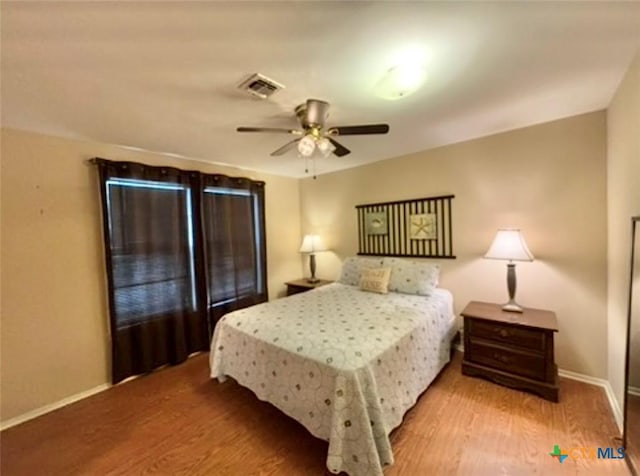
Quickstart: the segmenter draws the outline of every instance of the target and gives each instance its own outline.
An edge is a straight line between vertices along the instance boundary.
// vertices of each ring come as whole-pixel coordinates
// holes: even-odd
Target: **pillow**
[[[374,292],[382,294],[388,294],[388,286],[391,272],[391,268],[367,268],[362,270],[360,281],[360,289],[364,291]]]
[[[382,263],[382,258],[347,257],[343,263],[340,277],[337,282],[344,284],[355,286],[359,285],[362,270],[369,268],[380,268]]]
[[[423,295],[427,296],[431,295],[438,284],[440,268],[438,264],[426,263],[417,261],[394,258],[383,258],[383,266],[391,268],[391,275],[389,285],[389,291],[401,293]]]

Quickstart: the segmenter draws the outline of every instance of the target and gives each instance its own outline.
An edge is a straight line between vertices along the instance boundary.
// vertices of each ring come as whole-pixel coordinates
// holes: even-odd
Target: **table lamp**
[[[301,246],[299,251],[302,253],[306,253],[309,254],[309,261],[311,276],[310,278],[307,278],[307,282],[312,283],[316,283],[320,280],[315,277],[316,268],[315,253],[319,251],[323,251],[327,249],[321,238],[317,235],[309,234],[310,235],[305,235]]]
[[[528,248],[524,239],[519,229],[499,229],[488,251],[484,257],[490,259],[497,259],[510,261],[507,265],[507,282],[509,297],[509,302],[502,307],[503,311],[516,312],[523,312],[523,308],[515,302],[516,282],[515,263],[512,261],[533,261],[534,257]]]

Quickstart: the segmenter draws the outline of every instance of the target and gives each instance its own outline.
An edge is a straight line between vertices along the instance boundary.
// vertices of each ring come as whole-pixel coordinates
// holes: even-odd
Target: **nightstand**
[[[287,287],[287,296],[304,292],[314,289],[318,287],[332,283],[334,281],[326,280],[318,280],[317,282],[313,283],[308,282],[305,278],[291,281],[285,283]]]
[[[522,313],[506,312],[497,304],[471,301],[461,313],[464,319],[464,358],[462,364],[462,374],[486,378],[503,385],[535,393],[548,400],[557,402],[559,389],[557,368],[554,358],[554,333],[558,331],[557,319],[554,313],[550,311],[527,308]]]

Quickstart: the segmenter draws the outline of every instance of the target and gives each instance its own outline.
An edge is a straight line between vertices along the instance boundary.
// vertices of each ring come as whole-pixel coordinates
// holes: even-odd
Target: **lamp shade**
[[[313,253],[319,251],[323,251],[327,249],[324,243],[321,238],[317,235],[309,234],[310,235],[305,235],[301,246],[299,251],[302,253]]]
[[[489,249],[485,255],[484,258],[515,261],[533,261],[534,257],[528,248],[526,243],[519,229],[499,229]]]

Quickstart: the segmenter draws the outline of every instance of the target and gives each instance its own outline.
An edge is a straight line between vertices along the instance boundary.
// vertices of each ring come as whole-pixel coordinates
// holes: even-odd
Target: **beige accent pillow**
[[[388,294],[388,286],[391,273],[391,268],[366,268],[362,270],[360,280],[360,289],[365,291],[374,292],[382,294]]]

